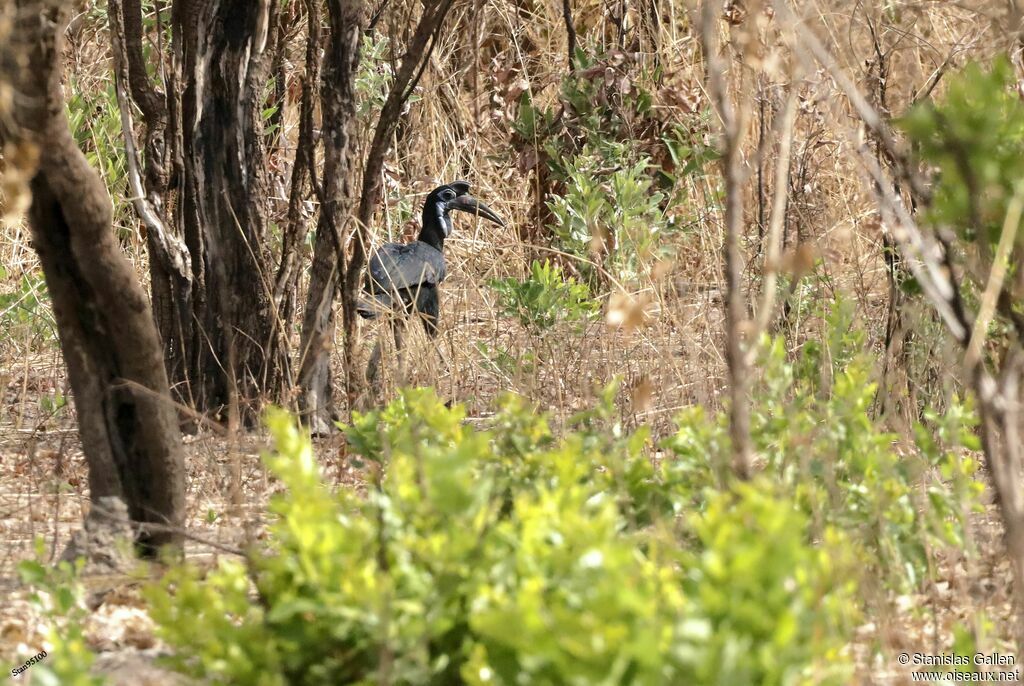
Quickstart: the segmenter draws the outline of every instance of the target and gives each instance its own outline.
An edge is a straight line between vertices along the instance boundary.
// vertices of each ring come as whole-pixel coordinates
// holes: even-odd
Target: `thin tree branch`
[[[575,59],[577,36],[571,9],[571,0],[563,0],[562,8],[563,10],[563,16],[566,28],[567,40],[567,63],[570,71],[575,70]]]
[[[742,271],[744,263],[741,246],[741,239],[744,232],[743,185],[744,177],[741,154],[742,136],[745,129],[746,107],[735,108],[729,97],[725,73],[725,61],[720,53],[718,21],[722,11],[722,3],[715,1],[705,1],[701,14],[701,38],[711,96],[722,125],[722,168],[725,185],[725,235],[724,239],[726,296],[726,354],[730,385],[730,432],[733,456],[733,468],[738,477],[748,480],[752,471],[753,454],[750,436],[749,371],[743,343],[746,320],[746,308],[742,291]]]
[[[192,279],[189,252],[183,242],[168,231],[159,213],[148,197],[142,181],[139,157],[134,138],[131,107],[125,92],[125,84],[129,82],[126,42],[122,40],[125,30],[120,9],[120,0],[109,0],[108,8],[114,65],[115,89],[125,146],[127,174],[132,193],[131,201],[136,212],[159,249],[150,257],[160,259],[167,271],[187,285]]]

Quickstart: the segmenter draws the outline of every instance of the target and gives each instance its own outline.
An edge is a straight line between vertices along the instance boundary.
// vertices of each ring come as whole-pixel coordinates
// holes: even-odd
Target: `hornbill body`
[[[460,180],[437,187],[428,195],[423,207],[421,231],[417,240],[407,244],[387,243],[374,252],[369,261],[363,296],[357,306],[357,311],[363,318],[372,319],[384,314],[392,313],[402,318],[416,314],[420,315],[427,333],[433,338],[438,334],[437,322],[440,306],[438,287],[447,274],[443,251],[445,239],[449,237],[453,227],[450,211],[457,210],[472,213],[503,226],[503,221],[483,203],[470,195],[468,182]],[[398,336],[401,323],[396,323],[396,343],[400,345]]]

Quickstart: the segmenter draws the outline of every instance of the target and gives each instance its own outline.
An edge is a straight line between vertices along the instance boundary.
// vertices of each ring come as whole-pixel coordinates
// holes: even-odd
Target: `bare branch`
[[[159,249],[156,254],[150,256],[161,260],[167,270],[186,284],[191,282],[190,256],[185,243],[169,232],[154,205],[150,200],[143,185],[140,161],[134,138],[131,107],[125,92],[125,84],[129,82],[126,44],[123,39],[125,32],[120,9],[120,0],[110,0],[108,7],[114,64],[115,88],[125,146],[127,174],[132,193],[131,201],[136,212]]]
[[[568,67],[571,72],[575,67],[575,58],[577,35],[573,19],[571,7],[571,0],[563,0],[563,17],[565,24],[567,36],[567,47]]]
[[[1008,269],[1008,259],[1017,234],[1024,205],[1024,196],[1019,192],[1011,199],[985,290],[982,296],[978,315],[975,321],[965,355],[965,363],[970,369],[979,362],[981,348],[987,335],[987,330],[996,309],[996,302],[1002,289]]]

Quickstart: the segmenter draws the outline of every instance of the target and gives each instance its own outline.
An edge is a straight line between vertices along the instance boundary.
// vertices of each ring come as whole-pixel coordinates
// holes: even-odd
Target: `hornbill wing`
[[[372,293],[385,293],[390,295],[402,291],[415,292],[420,286],[435,286],[447,276],[442,252],[425,243],[417,241],[408,244],[389,243],[384,245],[374,253],[368,265],[369,275],[367,289]]]

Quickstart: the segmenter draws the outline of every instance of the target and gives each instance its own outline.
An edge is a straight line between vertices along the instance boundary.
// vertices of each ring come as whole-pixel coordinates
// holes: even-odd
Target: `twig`
[[[566,28],[567,38],[567,55],[568,59],[567,63],[570,71],[575,70],[575,56],[577,39],[577,35],[572,15],[571,6],[571,0],[563,0],[563,16]]]
[[[997,298],[1003,287],[1008,267],[1008,257],[1014,245],[1024,207],[1024,195],[1019,190],[1011,199],[989,276],[965,355],[965,363],[969,369],[979,362],[980,351],[987,335],[987,330],[995,311]]]

